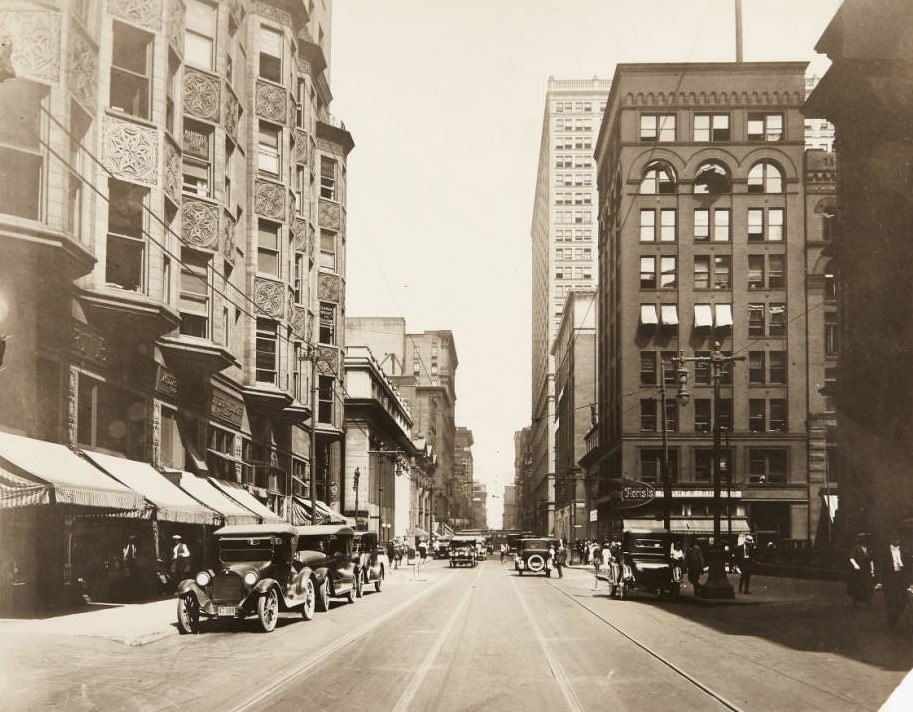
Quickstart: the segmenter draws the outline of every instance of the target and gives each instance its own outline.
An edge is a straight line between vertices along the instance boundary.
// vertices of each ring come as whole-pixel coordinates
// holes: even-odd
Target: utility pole
[[[356,467],[353,474],[353,488],[355,492],[355,513],[356,529],[359,529],[359,491],[360,471],[359,467]]]
[[[319,323],[317,317],[312,317],[312,327],[310,353],[311,361],[311,406],[312,410],[310,440],[310,497],[312,524],[317,524],[316,494],[317,481],[317,426],[319,406],[318,375],[318,350],[316,345],[319,339]]]
[[[667,427],[667,406],[665,382],[665,362],[660,359],[660,371],[659,375],[660,381],[661,407],[662,461],[663,501],[663,517],[665,530],[671,530],[671,499],[672,491],[669,467],[669,461]]]

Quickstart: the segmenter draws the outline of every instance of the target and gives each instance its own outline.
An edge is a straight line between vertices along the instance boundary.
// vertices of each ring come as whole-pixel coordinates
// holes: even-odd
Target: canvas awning
[[[832,494],[826,494],[822,493],[822,497],[829,516],[831,523],[834,523],[835,516],[838,508],[838,495]]]
[[[713,325],[713,321],[711,307],[709,304],[694,304],[694,328],[708,328]]]
[[[327,504],[320,500],[316,500],[316,504],[318,512],[328,518],[329,523],[345,524],[354,527],[355,525],[355,520],[345,516],[328,506]]]
[[[257,515],[263,523],[274,522],[283,522],[283,518],[278,515],[263,504],[246,489],[241,484],[218,479],[210,477],[208,481],[225,495],[236,501],[242,506]]]
[[[6,433],[0,433],[0,467],[21,480],[33,481],[46,487],[47,503],[65,504],[141,513],[146,505],[143,496],[115,480],[63,445]],[[27,502],[30,497],[22,491],[22,502]],[[37,490],[30,494],[37,497]]]
[[[84,456],[107,474],[139,493],[154,507],[157,520],[183,523],[216,525],[220,523],[221,517],[219,513],[201,504],[163,476],[149,464],[92,451],[82,451]]]
[[[717,328],[728,327],[733,325],[732,309],[730,304],[715,304],[715,322]]]
[[[663,325],[668,326],[677,326],[679,323],[677,305],[673,304],[663,304],[661,307],[661,320]]]
[[[14,474],[0,467],[0,509],[4,509],[46,504],[50,503],[50,486],[46,484],[32,481]]]
[[[656,325],[658,322],[656,304],[640,304],[640,324],[648,326],[651,325]]]
[[[314,524],[314,519],[309,500],[297,496],[293,496],[293,524],[300,525],[309,525]]]
[[[259,523],[259,517],[249,510],[243,507],[234,500],[226,496],[206,479],[187,472],[179,472],[181,489],[198,501],[222,515],[226,524],[246,524]]]

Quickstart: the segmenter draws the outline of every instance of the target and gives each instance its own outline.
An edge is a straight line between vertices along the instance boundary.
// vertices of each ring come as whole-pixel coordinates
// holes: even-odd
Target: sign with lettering
[[[177,397],[178,389],[178,380],[175,373],[163,365],[157,363],[156,373],[156,377],[154,389],[156,393],[173,399]]]
[[[651,502],[656,498],[656,491],[653,485],[634,480],[619,479],[610,482],[609,501],[612,509],[628,509],[642,506]]]
[[[241,426],[243,418],[244,408],[243,401],[220,389],[213,388],[211,395],[209,412],[212,417],[232,424],[237,427]]]

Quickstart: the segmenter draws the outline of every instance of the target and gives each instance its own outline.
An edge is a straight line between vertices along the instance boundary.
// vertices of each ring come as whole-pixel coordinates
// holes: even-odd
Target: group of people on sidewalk
[[[889,535],[886,545],[878,553],[872,550],[869,533],[861,532],[856,536],[848,555],[849,571],[847,581],[847,593],[854,607],[870,607],[872,603],[873,591],[880,588],[883,592],[887,626],[897,628],[907,603],[908,591],[911,585],[909,554],[902,548],[899,535],[895,532]]]

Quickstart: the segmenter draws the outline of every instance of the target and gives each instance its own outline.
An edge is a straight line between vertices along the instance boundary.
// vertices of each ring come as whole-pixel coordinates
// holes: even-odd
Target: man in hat
[[[191,564],[189,548],[184,544],[180,535],[175,534],[172,538],[173,542],[171,569],[172,580],[175,584],[191,575]]]
[[[738,564],[740,571],[739,588],[739,593],[750,594],[750,583],[756,551],[753,535],[748,532],[739,546],[738,557]]]
[[[848,560],[850,568],[847,584],[847,592],[851,599],[854,606],[871,606],[872,588],[874,573],[874,565],[868,544],[868,534],[860,532],[856,535],[854,544],[849,553]]]

